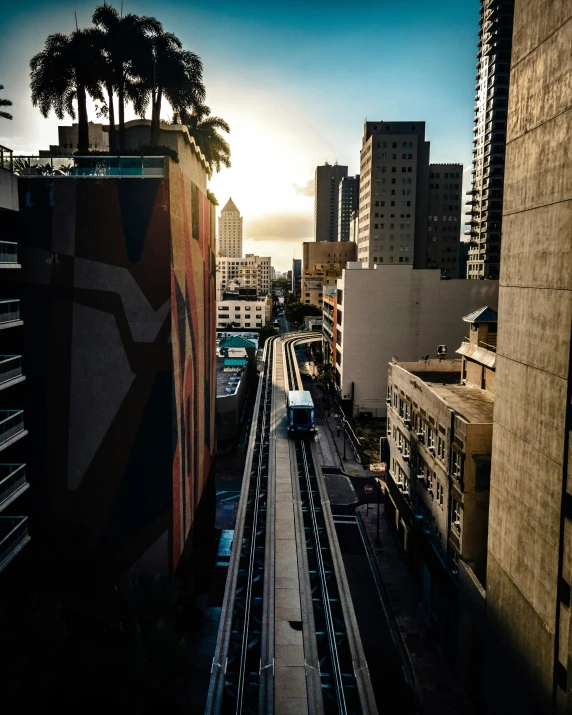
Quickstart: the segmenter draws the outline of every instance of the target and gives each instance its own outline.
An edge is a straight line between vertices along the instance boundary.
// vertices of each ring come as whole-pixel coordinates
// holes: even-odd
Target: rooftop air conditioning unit
[[[437,349],[437,356],[439,360],[442,360],[446,358],[447,354],[447,349],[446,345],[439,345]]]

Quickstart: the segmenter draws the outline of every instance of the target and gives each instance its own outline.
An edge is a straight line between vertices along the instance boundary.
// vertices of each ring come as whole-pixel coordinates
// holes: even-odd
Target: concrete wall
[[[396,355],[400,361],[417,359],[428,354],[435,358],[438,345],[447,344],[449,357],[453,355],[468,330],[461,317],[485,305],[497,309],[498,282],[471,282],[460,280],[441,281],[438,271],[414,269],[408,266],[383,266],[373,270],[345,270],[337,288],[342,290],[342,304],[337,307],[342,313],[341,398],[350,399],[353,384],[355,409],[386,415],[387,364]]]
[[[13,173],[0,167],[0,210],[3,209],[13,211],[18,211],[18,195],[17,178]]]
[[[487,612],[522,668],[524,679],[534,687],[542,712],[570,712],[571,704],[572,666],[568,608],[571,576],[570,520],[565,517],[564,494],[572,491],[566,422],[570,417],[570,334],[572,319],[572,159],[569,148],[572,135],[572,53],[572,5],[564,0],[541,3],[532,0],[518,0],[515,10],[504,195],[497,354],[487,581]]]
[[[357,260],[357,247],[355,243],[348,241],[343,243],[335,242],[333,246],[328,242],[303,242],[302,271],[313,270],[316,264],[339,263],[343,263]]]

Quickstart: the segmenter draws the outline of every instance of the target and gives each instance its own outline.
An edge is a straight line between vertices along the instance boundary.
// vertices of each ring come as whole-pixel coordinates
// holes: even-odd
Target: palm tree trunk
[[[160,118],[162,95],[162,89],[160,86],[157,91],[157,95],[152,111],[151,138],[151,146],[158,146],[160,138]]]
[[[125,151],[126,147],[125,124],[125,116],[124,118],[125,108],[124,86],[122,82],[119,88],[118,92],[119,130],[119,148],[121,152]]]
[[[87,152],[89,149],[89,133],[88,118],[86,100],[86,94],[85,87],[80,84],[77,88],[78,116],[78,152],[80,155]]]
[[[115,120],[113,89],[112,85],[108,83],[107,87],[108,99],[108,108],[109,130],[109,148],[110,152],[115,152],[117,140],[116,135]]]

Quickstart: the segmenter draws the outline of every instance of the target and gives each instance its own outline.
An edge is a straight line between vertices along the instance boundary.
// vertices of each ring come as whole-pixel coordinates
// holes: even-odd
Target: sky
[[[364,120],[425,121],[432,162],[463,162],[466,186],[470,172],[479,0],[344,0],[283,1],[231,0],[123,0],[124,12],[153,15],[202,58],[208,106],[230,124],[231,169],[222,169],[209,183],[222,208],[231,196],[244,217],[244,251],[271,256],[276,270],[287,271],[294,257],[301,257],[301,242],[313,239],[313,180],[315,167],[327,161],[347,165],[350,176],[358,172]],[[0,144],[28,154],[57,143],[57,118],[44,119],[31,104],[29,86],[29,61],[52,32],[72,32],[76,16],[79,27],[88,26],[97,1],[4,0],[0,17],[0,84],[6,86],[0,96],[13,100],[13,121],[0,120]]]

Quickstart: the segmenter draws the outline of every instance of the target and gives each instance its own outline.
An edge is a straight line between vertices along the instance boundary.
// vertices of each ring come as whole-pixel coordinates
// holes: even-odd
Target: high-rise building
[[[359,175],[349,177],[347,176],[342,178],[339,185],[338,208],[338,241],[346,241],[353,240],[350,236],[350,226],[353,213],[359,209]]]
[[[386,122],[365,122],[360,159],[360,187],[359,216],[358,259],[366,268],[372,268],[376,264],[414,264],[414,254],[419,252],[424,256],[427,233],[427,198],[429,187],[429,142],[425,142],[425,122]]]
[[[243,287],[256,287],[258,294],[269,294],[271,287],[271,258],[256,256],[252,254],[246,254],[246,256],[238,258],[216,257],[216,276],[217,300],[222,299],[222,295],[227,289],[231,281],[237,281]]]
[[[569,149],[572,136],[572,52],[572,6],[570,2],[539,2],[535,0],[519,0],[515,5],[507,134],[499,304],[499,314],[490,497],[486,596],[487,613],[523,672],[515,685],[506,682],[502,653],[495,662],[491,653],[491,677],[497,676],[495,698],[505,693],[504,711],[522,712],[511,707],[515,686],[531,686],[538,700],[534,712],[569,713],[572,706],[572,634],[570,617],[572,576],[572,365],[571,342],[572,314],[572,157]],[[484,23],[496,13],[496,4],[484,3]]]
[[[2,233],[0,244],[0,478],[0,573],[4,570],[30,540],[28,525],[28,506],[26,496],[22,496],[29,486],[27,477],[29,444],[28,426],[29,416],[26,406],[27,391],[27,356],[24,349],[25,311],[21,311],[19,280],[21,265],[19,261],[19,208],[16,177],[13,172],[12,151],[0,148],[0,210]],[[10,579],[10,568],[0,578],[0,592],[6,583],[3,578]]]
[[[302,266],[302,259],[293,259],[291,275],[291,289],[294,294],[300,299],[301,286]]]
[[[481,0],[474,124],[472,186],[469,192],[470,217],[468,234],[472,238],[467,269],[467,279],[498,279],[499,273],[506,135],[514,4],[514,0]]]
[[[219,219],[218,248],[217,255],[222,257],[237,258],[242,257],[243,221],[239,210],[230,197],[228,201],[221,211]]]
[[[457,278],[459,274],[459,262],[462,176],[463,168],[461,164],[429,164],[429,184],[427,230],[425,253],[421,250],[416,252],[414,258],[414,267],[419,268],[430,268],[439,269],[442,277],[451,278]]]
[[[314,233],[314,241],[338,241],[338,213],[339,185],[342,179],[347,176],[348,167],[336,164],[332,165],[327,164],[317,167],[315,173]]]
[[[215,208],[207,196],[207,164],[183,127],[171,125],[161,132],[161,142],[178,153],[180,164],[167,157],[153,158],[147,170],[128,164],[128,176],[118,177],[115,158],[95,157],[92,168],[85,158],[60,174],[33,172],[17,178],[20,201],[19,242],[25,259],[18,283],[25,326],[22,349],[27,367],[30,476],[34,477],[29,491],[42,518],[40,532],[71,542],[82,553],[82,565],[98,581],[112,583],[121,578],[172,574],[190,548],[211,476],[215,445],[215,303],[214,248]],[[137,120],[126,132],[148,130],[150,120]]]

